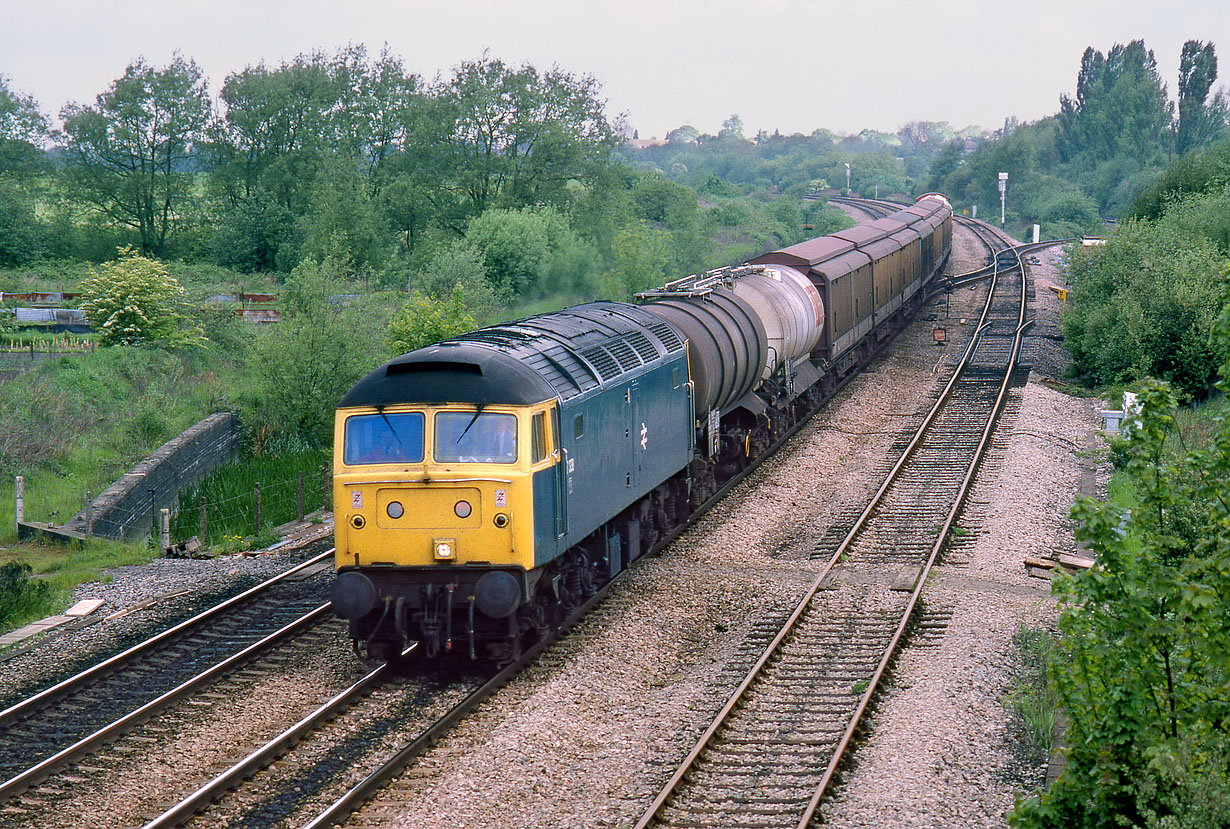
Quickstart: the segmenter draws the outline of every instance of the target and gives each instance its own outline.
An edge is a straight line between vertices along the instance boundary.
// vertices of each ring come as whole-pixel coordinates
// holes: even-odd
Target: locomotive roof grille
[[[582,352],[582,356],[592,364],[599,374],[603,382],[611,380],[619,376],[622,372],[619,362],[607,349],[601,346],[594,346]]]
[[[608,349],[615,357],[619,362],[620,367],[625,371],[631,371],[644,363],[630,345],[624,340],[617,340],[612,342],[608,345]]]
[[[645,335],[639,332],[634,332],[629,335],[628,341],[635,350],[641,359],[641,360],[647,363],[657,359],[660,355],[658,350]]]
[[[683,344],[673,329],[660,320],[646,327],[655,334],[666,348],[668,353],[672,353],[683,349]]]

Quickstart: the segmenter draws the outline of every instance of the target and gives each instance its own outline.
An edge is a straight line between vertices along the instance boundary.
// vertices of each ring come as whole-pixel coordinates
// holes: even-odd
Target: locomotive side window
[[[579,414],[574,417],[574,439],[579,439],[584,433],[584,427],[583,414]]]
[[[680,384],[680,373],[678,368],[673,370],[672,376],[673,388],[679,388]]]
[[[347,465],[403,462],[421,463],[424,458],[424,428],[425,418],[421,412],[387,414],[355,415],[346,419],[345,426],[343,459]]]
[[[517,459],[517,421],[515,415],[507,414],[460,412],[439,412],[435,417],[434,459],[438,462],[472,462],[515,463]]]
[[[532,419],[531,439],[532,447],[531,463],[536,463],[546,458],[548,454],[546,423],[546,413],[536,413]]]

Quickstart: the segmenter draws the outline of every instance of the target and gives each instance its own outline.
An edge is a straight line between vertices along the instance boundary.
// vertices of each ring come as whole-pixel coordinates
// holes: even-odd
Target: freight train
[[[721,487],[781,441],[912,316],[922,302],[927,284],[944,266],[951,248],[952,210],[946,197],[930,194],[891,216],[756,257],[743,265],[689,277],[638,295],[636,304],[600,301],[479,330],[399,356],[366,375],[339,401],[335,425],[334,486],[337,573],[330,599],[356,642],[377,658],[396,658],[414,641],[428,658],[451,652],[463,658],[509,660],[568,616],[606,582],[709,504]]]

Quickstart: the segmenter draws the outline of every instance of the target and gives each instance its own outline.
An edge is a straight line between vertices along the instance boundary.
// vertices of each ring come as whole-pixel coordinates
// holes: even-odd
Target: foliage
[[[451,294],[442,299],[434,299],[414,292],[390,323],[388,335],[392,354],[402,354],[436,342],[442,341],[474,329],[477,323],[468,310],[469,306],[465,292],[461,284],[457,284]]]
[[[48,608],[51,596],[50,585],[45,581],[29,579],[32,569],[30,565],[23,562],[11,561],[0,566],[0,630],[6,629],[13,620],[39,614]]]
[[[627,300],[636,292],[662,284],[666,278],[670,261],[669,233],[652,227],[649,223],[643,221],[621,231],[615,242],[611,267],[605,278],[607,295]]]
[[[1027,745],[1036,761],[1045,762],[1051,754],[1054,728],[1058,718],[1059,702],[1053,688],[1049,686],[1046,674],[1047,664],[1054,652],[1054,639],[1048,631],[1024,627],[1013,633],[1012,642],[1016,649],[1019,667],[1015,680],[1006,700],[1007,705],[1024,729]]]
[[[269,447],[259,455],[248,455],[207,475],[197,486],[181,491],[171,524],[171,541],[178,542],[200,534],[200,509],[202,498],[206,504],[206,537],[200,538],[203,544],[218,545],[227,537],[249,537],[255,535],[255,491],[259,484],[261,494],[262,534],[270,528],[295,520],[298,516],[299,482],[303,481],[303,507],[305,515],[328,505],[331,488],[328,475],[329,453],[327,449],[313,448],[293,442],[283,442],[283,446]]]
[[[1226,127],[1227,101],[1225,93],[1221,90],[1209,99],[1209,92],[1217,76],[1217,61],[1213,44],[1189,40],[1183,46],[1180,59],[1180,72],[1178,88],[1178,118],[1175,128],[1175,152],[1181,156],[1194,148],[1209,145]]]
[[[1230,818],[1230,746],[1224,731],[1230,712],[1230,572],[1230,419],[1220,415],[1208,449],[1193,449],[1176,464],[1163,451],[1174,424],[1175,396],[1166,384],[1148,380],[1141,389],[1139,419],[1128,428],[1119,472],[1130,482],[1136,502],[1130,509],[1081,497],[1072,510],[1078,540],[1087,542],[1098,563],[1091,569],[1054,582],[1061,605],[1059,654],[1052,664],[1051,677],[1069,719],[1065,770],[1049,791],[1018,803],[1009,821],[1014,827],[1223,826]],[[1214,332],[1223,353],[1230,342],[1230,283],[1227,279]],[[1230,391],[1230,362],[1221,364],[1221,388]]]
[[[486,266],[482,252],[469,242],[463,240],[440,245],[422,270],[411,274],[407,280],[406,289],[434,299],[443,299],[451,296],[456,289],[460,289],[465,299],[465,310],[477,321],[482,321],[491,316],[499,304],[495,291],[486,275]]]
[[[1082,57],[1075,97],[1061,96],[1058,120],[1060,131],[1059,151],[1063,160],[1089,168],[1120,155],[1134,158],[1142,167],[1163,153],[1163,140],[1169,128],[1173,107],[1167,100],[1165,86],[1158,73],[1154,53],[1146,48],[1143,39],[1116,45],[1105,55],[1089,46]]]
[[[1074,357],[1073,372],[1093,385],[1128,382],[1151,376],[1170,380],[1186,397],[1206,397],[1223,355],[1220,344],[1210,343],[1208,336],[1216,313],[1217,275],[1225,258],[1209,240],[1192,234],[1187,219],[1192,211],[1179,211],[1161,223],[1130,222],[1120,225],[1105,246],[1074,249],[1071,254],[1069,311],[1064,318],[1065,344]]]
[[[485,275],[497,297],[507,301],[523,295],[533,296],[549,291],[592,291],[595,285],[598,268],[597,253],[570,228],[565,216],[552,206],[522,208],[518,210],[491,209],[473,219],[466,232],[465,241],[482,255]]]
[[[202,138],[212,109],[205,79],[196,63],[177,54],[169,65],[157,70],[139,59],[97,99],[94,108],[73,103],[62,111],[65,148],[70,162],[64,168],[64,183],[70,193],[116,225],[137,231],[141,251],[151,255],[162,255],[189,198],[192,180],[188,171],[193,145]]]
[[[42,171],[46,165],[39,151],[40,145],[49,137],[50,129],[48,120],[32,97],[10,90],[7,78],[0,74],[0,181],[9,178],[23,178]]]
[[[1127,217],[1142,219],[1156,219],[1161,217],[1170,202],[1185,195],[1218,192],[1230,186],[1230,138],[1226,138],[1204,150],[1193,152],[1177,160],[1166,168],[1150,188],[1141,193],[1133,203]]]
[[[184,300],[184,290],[170,274],[163,263],[142,256],[129,247],[120,251],[117,260],[100,265],[81,285],[82,300],[81,306],[92,325],[100,330],[100,343],[105,346],[122,345],[147,345],[180,346],[199,343],[201,335],[199,327],[190,323]]]
[[[257,396],[247,401],[245,419],[257,442],[279,434],[297,437],[309,443],[323,445],[331,440],[334,407],[347,389],[383,358],[384,311],[352,293],[347,279],[354,275],[345,264],[333,258],[318,264],[310,261],[300,264],[287,279],[285,297],[286,316],[280,324],[267,327],[257,345]]]

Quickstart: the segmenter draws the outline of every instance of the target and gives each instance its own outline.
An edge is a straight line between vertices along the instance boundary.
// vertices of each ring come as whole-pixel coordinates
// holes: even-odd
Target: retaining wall
[[[221,412],[209,416],[166,443],[126,473],[65,525],[66,529],[114,539],[133,539],[148,536],[152,527],[152,518],[160,509],[174,507],[181,488],[197,483],[204,475],[234,458],[240,450],[240,435],[237,422],[230,412]]]

